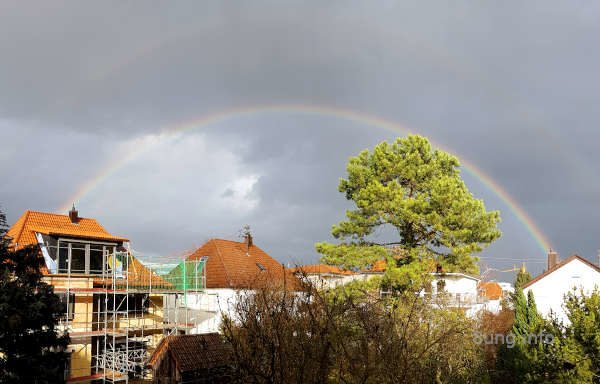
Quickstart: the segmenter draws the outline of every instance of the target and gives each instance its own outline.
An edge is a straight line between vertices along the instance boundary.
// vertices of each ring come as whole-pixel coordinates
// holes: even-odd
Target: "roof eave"
[[[522,286],[522,290],[530,287],[547,276],[551,274],[566,265],[575,260],[579,260],[596,271],[596,272],[600,273],[600,267],[595,265],[586,259],[578,255],[575,254],[557,264],[552,268],[545,271],[541,274],[537,276]]]
[[[121,237],[114,236],[96,235],[88,235],[68,233],[52,231],[49,231],[45,234],[53,236],[60,236],[72,238],[83,239],[88,239],[99,240],[110,241],[119,243],[120,242],[128,242],[129,239]],[[42,233],[44,232],[39,232]]]

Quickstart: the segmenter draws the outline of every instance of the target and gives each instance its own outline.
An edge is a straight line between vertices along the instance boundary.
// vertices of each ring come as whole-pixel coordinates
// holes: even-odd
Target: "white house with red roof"
[[[188,333],[204,333],[219,332],[223,313],[233,313],[235,306],[244,294],[248,293],[264,284],[276,284],[284,286],[291,290],[295,290],[300,287],[298,279],[280,263],[255,244],[251,235],[248,232],[242,242],[221,239],[211,239],[186,258],[187,261],[203,260],[205,267],[205,285],[202,293],[196,294],[187,294],[186,297],[168,298],[165,304],[165,315],[170,316],[188,316],[187,322],[194,323],[194,327]],[[191,310],[183,313],[171,309],[183,306]],[[194,319],[189,319],[189,315],[199,317]],[[179,306],[172,300],[179,300]]]
[[[523,286],[523,290],[526,296],[530,290],[533,292],[538,310],[542,315],[548,318],[552,315],[563,321],[568,322],[566,314],[563,307],[564,296],[569,292],[575,291],[577,293],[583,291],[584,295],[588,295],[596,288],[600,289],[600,267],[577,255],[573,255],[563,261],[559,261],[558,254],[550,249],[548,256],[547,270],[527,283]]]
[[[339,268],[340,267],[324,264],[314,264],[310,265],[305,265],[294,267],[289,270],[301,279],[305,279],[318,289],[329,289],[337,287],[358,279],[362,279],[362,275],[356,272]]]

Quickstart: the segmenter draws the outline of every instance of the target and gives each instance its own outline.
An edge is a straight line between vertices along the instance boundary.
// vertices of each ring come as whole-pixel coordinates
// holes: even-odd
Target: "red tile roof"
[[[101,226],[95,219],[87,218],[80,218],[76,224],[72,223],[68,215],[54,214],[27,210],[15,223],[8,231],[7,236],[11,238],[11,243],[19,247],[38,244],[35,235],[36,232],[49,235],[60,235],[70,237],[121,242],[128,241],[128,239],[112,235]]]
[[[127,278],[118,278],[113,282],[112,277],[94,279],[94,286],[99,287],[104,287],[120,289],[130,288],[159,290],[164,289],[172,289],[174,288],[172,283],[166,281],[146,266],[135,257],[129,253],[129,259],[127,263]]]
[[[385,260],[377,260],[373,265],[368,271],[369,272],[385,272],[387,268],[387,261]]]
[[[496,282],[482,281],[478,283],[478,289],[483,295],[485,297],[490,300],[499,300],[502,296],[502,287]]]
[[[218,333],[213,333],[209,334],[179,335],[168,336],[162,339],[151,356],[148,364],[153,367],[157,367],[164,358],[169,355],[175,362],[179,372],[186,372],[226,366],[230,365],[232,360],[231,351],[231,347],[223,341]]]
[[[536,282],[552,273],[567,264],[574,260],[578,260],[582,262],[590,267],[596,271],[600,273],[600,267],[583,258],[578,255],[573,255],[568,258],[558,263],[553,267],[545,271],[541,274],[537,276],[522,286],[523,290]]]
[[[338,267],[325,264],[316,264],[310,265],[299,266],[289,269],[293,273],[319,274],[330,274],[351,275],[355,275],[358,273],[351,271],[342,269]]]
[[[198,260],[204,256],[208,256],[206,263],[206,288],[252,288],[260,281],[266,279],[270,281],[282,282],[284,277],[291,286],[298,284],[297,278],[290,272],[284,269],[283,265],[266,253],[260,248],[253,244],[248,247],[245,242],[239,242],[220,239],[211,239],[189,256],[187,260]]]
[[[44,234],[92,240],[102,240],[120,243],[128,241],[126,238],[112,235],[94,219],[90,218],[79,218],[76,224],[72,223],[68,215],[49,213],[28,210],[8,229],[7,236],[11,238],[11,244],[20,248],[29,245],[37,245],[36,232]],[[167,287],[170,285],[148,269],[138,260],[132,256],[129,265],[129,280],[128,282],[130,286],[145,286],[150,283],[150,274],[152,274],[152,284],[161,284]],[[41,269],[43,274],[48,274],[45,264]]]

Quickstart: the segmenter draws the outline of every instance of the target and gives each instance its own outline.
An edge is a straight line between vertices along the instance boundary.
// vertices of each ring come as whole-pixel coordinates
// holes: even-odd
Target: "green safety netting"
[[[203,261],[196,260],[192,261],[185,261],[180,263],[168,273],[160,276],[166,281],[172,284],[174,289],[183,290],[196,290],[204,288],[203,268],[205,263]]]

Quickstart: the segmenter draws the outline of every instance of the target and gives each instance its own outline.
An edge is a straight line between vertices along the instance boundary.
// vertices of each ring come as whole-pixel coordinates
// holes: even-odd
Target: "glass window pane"
[[[57,254],[58,244],[57,240],[53,237],[46,235],[42,235],[44,242],[48,251],[49,256],[54,260],[56,260]]]
[[[62,243],[60,245],[59,251],[59,255],[58,272],[61,273],[68,273],[68,244]]]
[[[85,244],[79,243],[71,243],[71,273],[85,273]]]
[[[103,256],[102,245],[90,245],[90,274],[102,274],[103,263]]]

